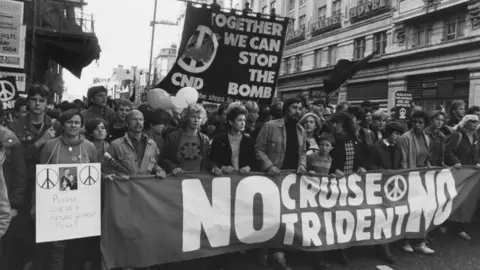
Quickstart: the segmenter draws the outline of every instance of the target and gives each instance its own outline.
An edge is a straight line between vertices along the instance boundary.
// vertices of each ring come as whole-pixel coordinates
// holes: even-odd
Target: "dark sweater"
[[[286,140],[287,138],[286,145],[286,149],[285,158],[281,169],[290,170],[288,169],[293,170],[297,169],[298,165],[298,146],[299,148],[298,142],[297,129],[296,131],[297,122],[293,121],[286,121]]]

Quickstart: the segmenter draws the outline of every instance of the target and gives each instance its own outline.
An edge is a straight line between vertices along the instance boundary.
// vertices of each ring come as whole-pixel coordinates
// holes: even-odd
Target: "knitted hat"
[[[404,127],[398,122],[393,121],[388,123],[387,123],[385,127],[385,136],[388,137],[394,132],[396,131],[401,134],[405,133],[404,132]]]

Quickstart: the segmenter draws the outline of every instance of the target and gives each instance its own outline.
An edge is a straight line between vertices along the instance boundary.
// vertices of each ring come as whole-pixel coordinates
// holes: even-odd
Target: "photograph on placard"
[[[77,172],[77,168],[75,167],[61,167],[60,169],[59,167],[61,177],[60,184],[60,191],[71,191],[76,190],[78,189],[78,185],[77,178],[78,180]]]

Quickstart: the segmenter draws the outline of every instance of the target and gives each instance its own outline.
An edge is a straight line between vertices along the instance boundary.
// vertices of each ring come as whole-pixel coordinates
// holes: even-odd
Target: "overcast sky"
[[[124,67],[137,66],[140,68],[147,68],[150,49],[151,33],[151,28],[148,23],[153,19],[154,0],[88,0],[88,5],[84,12],[93,14],[95,22],[95,32],[99,40],[102,51],[98,62],[94,61],[90,66],[84,69],[80,80],[75,77],[65,70],[64,78],[68,93],[68,95],[73,95],[77,98],[85,95],[88,88],[91,84],[94,77],[102,77],[107,78],[111,76],[113,68],[123,64]],[[162,48],[168,47],[173,43],[178,43],[179,27],[157,25],[156,29],[155,40],[154,54]],[[157,20],[170,20],[175,21],[181,11],[184,7],[184,3],[174,0],[158,0],[157,16]]]

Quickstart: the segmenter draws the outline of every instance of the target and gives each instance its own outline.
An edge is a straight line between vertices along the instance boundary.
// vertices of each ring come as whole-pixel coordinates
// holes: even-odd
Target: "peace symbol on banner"
[[[214,60],[218,49],[218,41],[217,37],[210,28],[200,25],[196,30],[195,34],[190,37],[186,50],[183,54],[179,59],[177,63],[182,68],[186,71],[192,73],[201,73],[208,69]]]
[[[37,175],[36,180],[37,178],[37,184],[40,188],[45,189],[51,189],[55,187],[58,183],[59,176],[58,175],[56,171],[52,169],[45,169],[40,171]]]
[[[386,196],[390,201],[395,202],[401,200],[406,194],[408,186],[407,187],[407,182],[403,176],[399,175],[394,175],[387,180],[384,186],[384,191]]]
[[[98,170],[95,167],[91,166],[85,166],[80,172],[79,177],[80,179],[79,180],[85,185],[90,186],[95,184],[100,178],[100,174]]]

